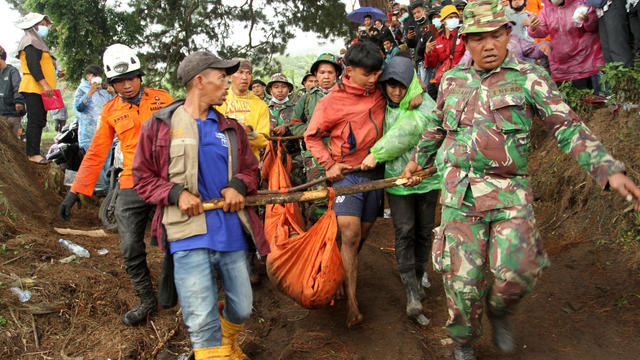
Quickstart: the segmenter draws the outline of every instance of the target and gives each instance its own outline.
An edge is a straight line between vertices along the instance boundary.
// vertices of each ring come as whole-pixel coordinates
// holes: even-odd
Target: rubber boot
[[[125,313],[122,320],[125,325],[133,326],[139,324],[145,320],[147,316],[157,310],[157,300],[155,296],[150,282],[143,286],[135,286],[136,294],[140,299],[139,305]]]
[[[232,360],[231,353],[231,346],[227,345],[223,345],[223,346],[194,349],[194,356],[195,360]]]
[[[426,294],[424,290],[424,288],[429,288],[430,284],[428,280],[426,270],[425,272],[424,264],[420,265],[416,265],[416,278],[418,283],[417,288],[417,290],[420,301],[424,301],[426,298]],[[428,286],[425,285],[425,278],[427,282]]]
[[[224,307],[224,302],[220,301],[218,305],[220,320],[221,324],[222,336],[221,345],[229,345],[231,348],[231,360],[249,360],[249,357],[244,354],[242,350],[237,343],[236,340],[244,325],[245,324],[235,324],[225,319],[222,314]]]
[[[487,315],[492,327],[492,338],[494,343],[498,349],[505,354],[509,354],[515,352],[515,339],[513,331],[508,320],[507,314],[497,314],[489,308],[487,312]]]
[[[454,344],[454,358],[457,360],[477,360],[473,347],[471,344],[467,344],[463,345]]]
[[[429,325],[429,320],[422,312],[422,305],[419,298],[418,291],[418,284],[415,272],[414,271],[410,271],[405,273],[400,273],[401,282],[405,288],[407,297],[406,314],[411,318],[417,321],[420,325],[425,326]]]

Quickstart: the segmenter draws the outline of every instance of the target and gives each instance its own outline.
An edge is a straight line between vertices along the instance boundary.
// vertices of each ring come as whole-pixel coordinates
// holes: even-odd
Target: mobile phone
[[[415,26],[409,26],[408,29],[410,31],[415,31]]]

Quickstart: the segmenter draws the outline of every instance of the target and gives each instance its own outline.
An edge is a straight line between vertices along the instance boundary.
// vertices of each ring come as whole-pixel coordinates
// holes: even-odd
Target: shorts
[[[337,216],[355,216],[360,218],[362,222],[367,222],[371,223],[375,222],[377,216],[383,204],[384,198],[384,191],[381,189],[366,192],[347,195],[336,196],[333,206],[333,210]],[[333,187],[351,185],[371,181],[371,179],[350,174],[346,174],[344,179],[336,182],[332,184]]]

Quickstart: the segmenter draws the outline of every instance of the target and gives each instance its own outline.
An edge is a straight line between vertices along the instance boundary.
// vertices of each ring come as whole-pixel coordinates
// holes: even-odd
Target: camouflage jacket
[[[268,104],[270,115],[270,128],[272,129],[280,125],[284,125],[289,128],[290,123],[293,118],[293,114],[295,103],[290,100],[283,104],[279,104],[272,102]]]
[[[296,121],[290,128],[292,135],[303,135],[311,119],[317,103],[320,99],[324,97],[326,93],[316,86],[312,88],[299,98],[294,108],[293,117]]]
[[[508,54],[501,66],[481,76],[469,63],[458,65],[444,76],[441,83],[435,110],[429,117],[427,126],[411,157],[423,166],[434,160],[443,178],[441,203],[447,206],[460,208],[466,192],[469,188],[478,211],[504,208],[531,203],[533,199],[527,167],[531,125],[535,114],[539,117],[548,131],[555,137],[561,149],[572,157],[604,188],[611,174],[624,171],[624,165],[611,156],[593,134],[563,100],[554,82],[542,68],[527,63]]]

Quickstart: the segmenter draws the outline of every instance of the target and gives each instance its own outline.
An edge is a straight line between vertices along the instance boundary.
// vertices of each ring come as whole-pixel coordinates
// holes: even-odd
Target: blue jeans
[[[174,266],[174,279],[183,315],[183,319],[189,331],[193,349],[221,346],[221,328],[217,305],[218,299],[218,290],[216,280],[216,273],[220,278],[225,294],[225,307],[223,313],[224,318],[235,324],[242,324],[249,318],[252,307],[252,291],[247,269],[246,250],[227,252],[220,252],[207,249],[193,249],[195,250],[179,251],[173,254]]]
[[[416,71],[417,75],[423,82],[423,83],[428,84],[427,76],[428,78],[427,70],[424,66],[425,64],[424,60],[417,63],[417,67]]]

